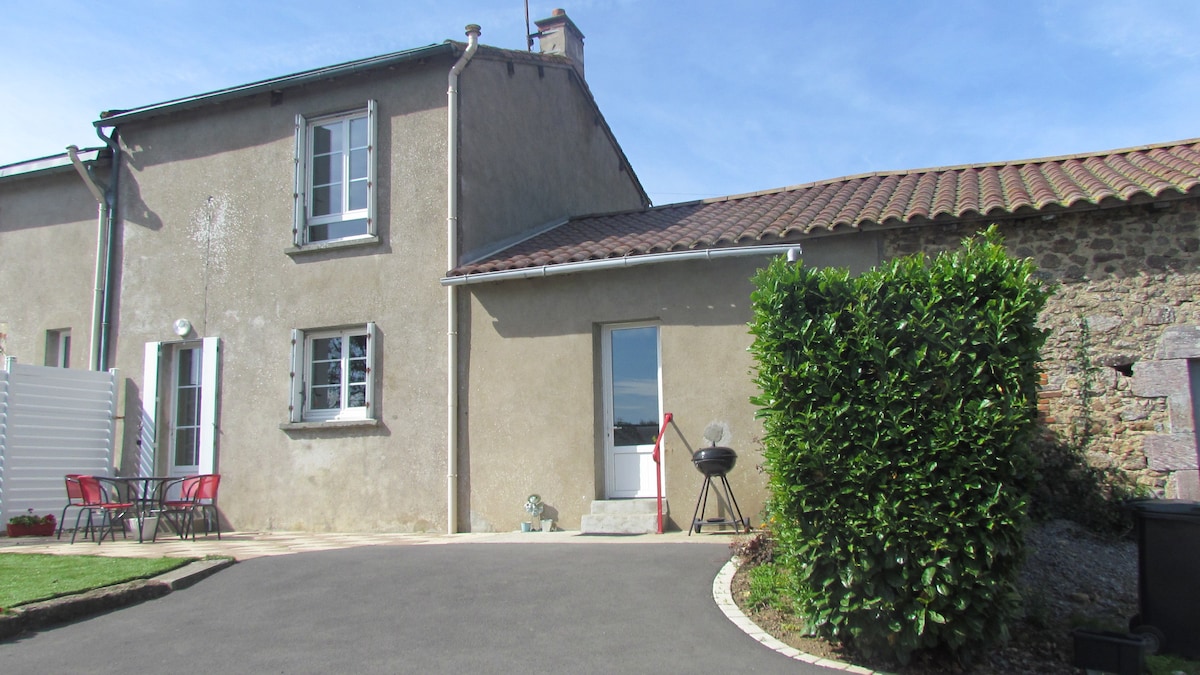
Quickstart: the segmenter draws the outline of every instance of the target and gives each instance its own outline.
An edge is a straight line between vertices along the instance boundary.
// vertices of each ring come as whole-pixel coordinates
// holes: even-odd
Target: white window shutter
[[[376,100],[367,100],[368,149],[368,190],[367,235],[377,236],[376,201],[377,185],[376,178],[379,159],[377,151],[377,128],[378,120]]]
[[[377,358],[377,328],[375,322],[370,322],[366,324],[367,334],[367,345],[366,362],[367,368],[366,389],[367,393],[365,415],[367,419],[375,419],[375,365]]]
[[[293,244],[301,247],[307,240],[306,231],[307,213],[306,209],[307,173],[306,147],[307,143],[307,120],[302,114],[297,114],[295,132],[295,160]]]
[[[305,376],[304,367],[305,337],[302,331],[293,328],[292,333],[289,408],[289,421],[294,423],[303,421],[304,395],[304,380]]]
[[[134,469],[136,475],[154,475],[157,441],[156,426],[159,397],[159,385],[162,345],[162,342],[149,342],[145,344],[142,392],[141,390],[141,418],[139,423],[137,460]]]
[[[201,383],[198,472],[202,474],[216,473],[217,468],[216,453],[216,442],[218,434],[217,419],[219,376],[219,337],[205,337],[202,342]]]

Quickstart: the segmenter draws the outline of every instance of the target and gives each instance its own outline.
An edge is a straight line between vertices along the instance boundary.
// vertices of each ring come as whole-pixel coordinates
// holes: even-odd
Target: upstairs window
[[[334,115],[310,118],[298,115],[296,126],[296,176],[294,242],[297,246],[370,237],[375,236],[375,104],[370,100],[364,109]]]

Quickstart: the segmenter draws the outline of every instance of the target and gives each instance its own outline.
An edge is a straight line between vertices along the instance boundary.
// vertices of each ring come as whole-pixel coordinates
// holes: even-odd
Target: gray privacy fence
[[[5,367],[0,373],[0,524],[32,507],[39,516],[52,512],[58,518],[66,501],[63,476],[68,473],[112,475],[117,395],[117,371],[99,372],[18,364],[12,359],[0,364]]]

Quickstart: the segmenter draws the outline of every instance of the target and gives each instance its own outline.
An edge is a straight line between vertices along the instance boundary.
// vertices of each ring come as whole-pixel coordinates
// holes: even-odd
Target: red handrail
[[[669,412],[664,415],[662,426],[659,433],[656,438],[652,457],[656,465],[657,509],[657,534],[663,534],[663,503],[662,480],[662,466],[660,449],[662,442],[662,438],[666,430],[667,426],[673,419],[673,414]]]

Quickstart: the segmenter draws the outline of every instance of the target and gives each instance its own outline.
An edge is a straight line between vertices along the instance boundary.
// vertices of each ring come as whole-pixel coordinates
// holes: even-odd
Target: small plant
[[[774,558],[775,543],[769,531],[763,530],[741,538],[737,538],[730,543],[731,554],[737,557],[743,565],[756,566],[772,562]]]
[[[1200,675],[1200,662],[1189,660],[1182,657],[1167,655],[1151,655],[1146,658],[1147,672],[1151,675]]]
[[[747,604],[754,607],[763,608],[769,607],[789,615],[795,615],[795,606],[793,600],[794,590],[789,582],[789,576],[786,570],[773,563],[765,563],[755,567],[748,572],[749,591],[746,598]],[[802,623],[793,624],[793,629],[802,630]]]
[[[9,524],[17,526],[22,526],[26,527],[30,526],[47,525],[53,526],[57,523],[54,515],[48,514],[44,516],[39,516],[34,513],[34,509],[30,508],[26,514],[15,516],[9,519]]]

